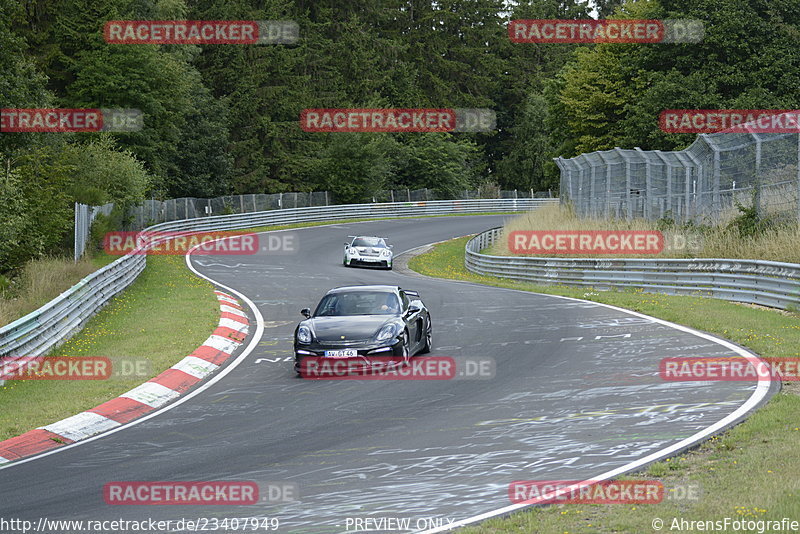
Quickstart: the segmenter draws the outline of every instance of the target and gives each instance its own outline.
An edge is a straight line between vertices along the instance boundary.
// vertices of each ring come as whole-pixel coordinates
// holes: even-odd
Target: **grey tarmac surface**
[[[195,397],[148,420],[94,441],[0,470],[0,518],[116,520],[278,517],[281,532],[324,533],[351,531],[355,519],[406,518],[412,528],[446,523],[510,505],[508,485],[515,480],[584,480],[671,446],[731,414],[751,396],[756,385],[746,382],[663,382],[658,375],[659,360],[671,356],[730,356],[731,349],[688,332],[592,303],[421,277],[397,272],[346,268],[341,265],[343,244],[349,234],[388,236],[396,253],[428,243],[477,232],[502,224],[503,216],[472,216],[354,223],[272,233],[295,236],[296,253],[265,252],[252,256],[193,256],[193,264],[200,272],[248,296],[262,313],[266,329],[255,350],[227,376]],[[435,356],[453,357],[463,372],[466,360],[491,360],[495,371],[493,378],[456,377],[452,380],[301,380],[292,373],[292,334],[303,307],[314,307],[326,290],[343,284],[394,284],[419,291],[433,318]],[[253,480],[264,488],[271,482],[296,483],[300,498],[289,503],[265,502],[249,506],[109,506],[103,501],[102,488],[108,481]]]

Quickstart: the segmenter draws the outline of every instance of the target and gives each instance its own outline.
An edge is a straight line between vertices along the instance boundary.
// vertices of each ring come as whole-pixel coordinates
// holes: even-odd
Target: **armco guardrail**
[[[34,358],[44,354],[68,338],[113,297],[132,283],[146,265],[146,255],[132,252],[95,272],[39,309],[7,325],[0,328],[0,362],[5,363],[23,358]],[[558,199],[486,199],[347,205],[299,208],[181,220],[164,223],[149,227],[145,231],[193,232],[242,229],[251,227],[309,222],[320,222],[354,218],[406,217],[491,212],[512,212],[525,211],[550,203],[557,203]]]
[[[611,289],[640,288],[644,291],[680,295],[706,296],[727,300],[762,305],[782,309],[800,309],[800,265],[770,261],[702,258],[694,259],[589,259],[487,255],[480,252],[502,237],[502,228],[493,228],[474,237],[466,244],[465,267],[474,273],[544,284],[558,284],[590,287],[600,290]]]

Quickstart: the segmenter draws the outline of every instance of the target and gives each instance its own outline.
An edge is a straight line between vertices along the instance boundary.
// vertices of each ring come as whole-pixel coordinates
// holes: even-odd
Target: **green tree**
[[[432,188],[443,198],[453,198],[466,189],[472,189],[476,184],[481,160],[478,147],[473,141],[457,137],[457,134],[447,134],[432,133],[428,134],[408,134],[395,156],[394,169],[395,167],[394,185],[413,189]]]
[[[392,170],[392,160],[389,155],[397,151],[396,141],[388,134],[341,133],[326,134],[330,141],[309,171],[312,180],[326,190],[332,191],[338,202],[349,203],[368,202],[378,191],[386,189]]]

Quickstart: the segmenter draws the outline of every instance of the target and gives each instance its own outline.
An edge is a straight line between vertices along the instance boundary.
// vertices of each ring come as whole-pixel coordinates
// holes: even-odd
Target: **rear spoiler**
[[[415,297],[419,298],[420,294],[416,291],[408,290],[403,290],[406,295]]]

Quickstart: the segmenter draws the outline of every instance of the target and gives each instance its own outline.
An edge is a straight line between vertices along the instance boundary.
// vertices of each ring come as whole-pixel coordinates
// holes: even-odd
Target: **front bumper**
[[[406,363],[403,353],[403,341],[397,338],[392,345],[380,344],[366,344],[362,346],[328,346],[318,343],[306,345],[295,344],[294,348],[295,356],[294,370],[302,376],[309,376],[315,369],[330,368],[335,365],[337,371],[345,369],[349,372],[367,371],[372,369],[389,368]],[[325,350],[340,350],[342,349],[353,349],[357,351],[357,357],[339,358],[325,357]]]
[[[360,257],[350,257],[346,259],[347,265],[352,266],[387,268],[391,268],[392,264],[392,258],[378,257]]]

